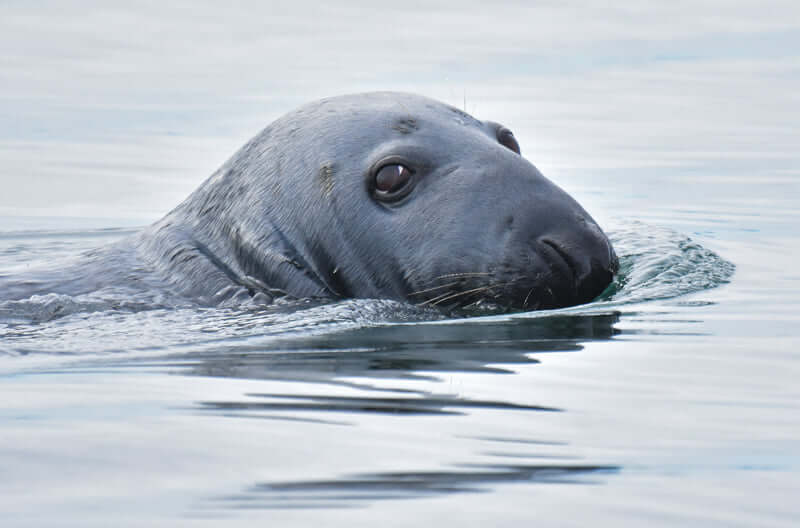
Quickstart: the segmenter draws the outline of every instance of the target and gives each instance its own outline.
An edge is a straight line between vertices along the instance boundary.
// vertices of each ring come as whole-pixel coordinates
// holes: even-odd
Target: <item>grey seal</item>
[[[308,104],[274,121],[237,152],[171,213],[132,237],[91,255],[87,264],[72,270],[69,280],[43,280],[0,284],[9,299],[46,291],[79,294],[122,281],[156,284],[188,299],[211,305],[249,296],[267,302],[277,297],[330,299],[359,298],[391,299],[448,309],[481,306],[518,310],[549,309],[590,302],[609,285],[618,266],[613,247],[599,226],[577,202],[523,158],[513,132],[498,123],[479,120],[454,107],[420,96],[406,93],[380,92],[333,97]]]

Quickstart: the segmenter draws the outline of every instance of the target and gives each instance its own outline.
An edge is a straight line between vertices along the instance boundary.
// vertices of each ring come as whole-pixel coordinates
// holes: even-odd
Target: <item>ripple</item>
[[[735,270],[735,266],[715,253],[682,234],[665,228],[653,226],[639,222],[631,222],[625,227],[616,229],[608,233],[620,259],[620,270],[614,281],[597,300],[602,301],[611,301],[618,304],[668,299],[717,287],[729,282]]]

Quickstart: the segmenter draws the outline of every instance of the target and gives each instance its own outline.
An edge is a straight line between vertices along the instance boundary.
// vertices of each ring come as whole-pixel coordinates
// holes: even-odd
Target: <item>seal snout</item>
[[[598,296],[610,283],[618,266],[617,259],[606,236],[593,223],[585,222],[583,228],[571,231],[562,236],[548,235],[539,237],[535,244],[535,250],[549,269],[553,283],[554,300],[556,305],[565,306],[589,302]]]

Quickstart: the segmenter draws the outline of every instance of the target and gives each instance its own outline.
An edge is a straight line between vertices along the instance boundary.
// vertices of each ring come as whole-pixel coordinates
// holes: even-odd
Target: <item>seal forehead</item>
[[[390,127],[402,133],[411,133],[418,129],[422,117],[430,118],[435,115],[440,119],[462,125],[481,126],[482,122],[459,108],[419,95],[400,92],[371,92],[331,97],[311,104],[309,110],[313,108],[317,112],[310,112],[318,118],[320,114],[336,114],[341,118],[345,116],[357,119],[382,118],[384,124],[390,117]]]
[[[454,107],[439,108],[439,114],[443,117],[445,122],[449,122],[461,126],[468,126],[479,127],[483,124],[478,120],[466,113]],[[419,119],[412,114],[405,114],[407,115],[392,119],[390,127],[391,129],[404,135],[410,134],[421,129],[421,124],[426,119]]]
[[[459,124],[463,125],[467,125],[480,126],[481,122],[469,114],[455,107],[448,107],[449,110],[454,117],[454,120]]]

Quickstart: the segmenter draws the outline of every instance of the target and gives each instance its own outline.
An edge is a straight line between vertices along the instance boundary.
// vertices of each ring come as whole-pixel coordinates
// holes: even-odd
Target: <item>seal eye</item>
[[[392,164],[383,165],[375,174],[374,181],[374,192],[376,198],[386,201],[398,200],[407,194],[411,189],[410,183],[413,173],[409,168],[401,164]]]
[[[520,148],[518,143],[513,134],[510,130],[504,127],[498,127],[496,135],[499,143],[509,149],[518,154],[521,154]]]

